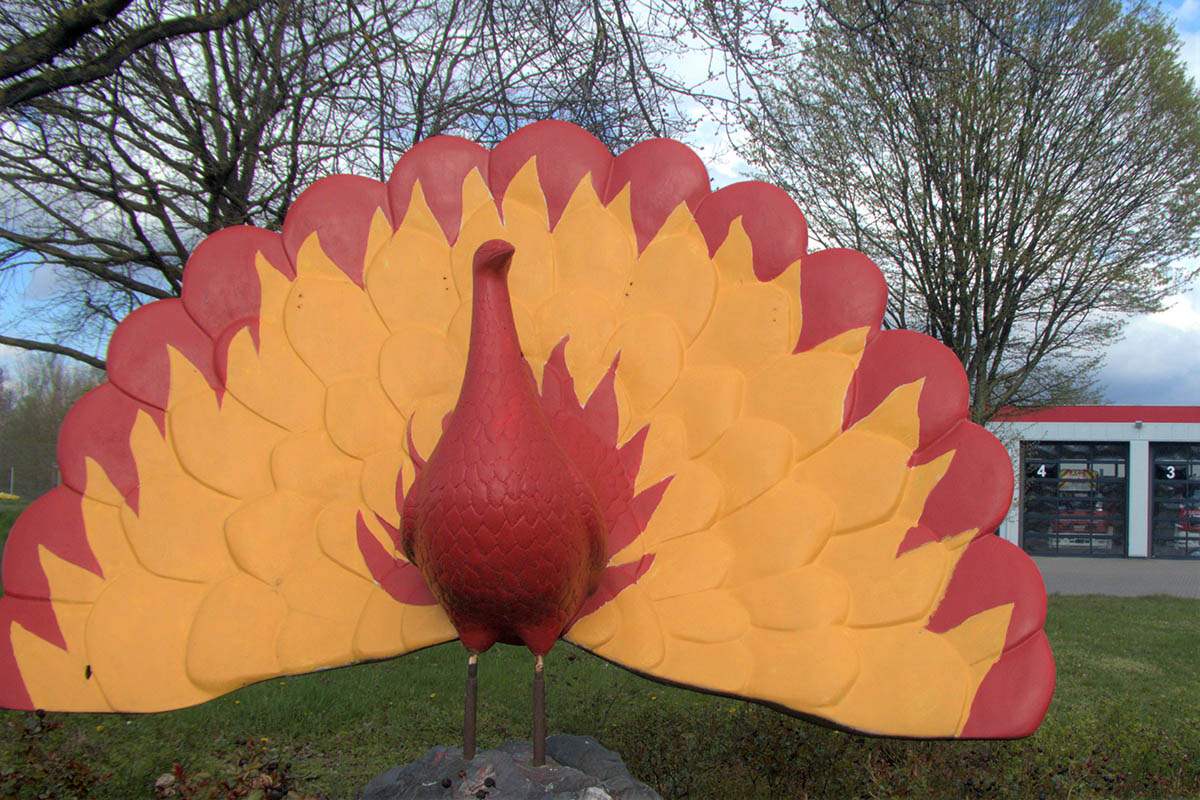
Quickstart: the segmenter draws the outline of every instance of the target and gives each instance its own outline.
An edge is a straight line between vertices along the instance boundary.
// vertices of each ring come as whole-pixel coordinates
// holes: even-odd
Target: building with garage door
[[[1031,554],[1106,557],[1200,558],[1200,406],[1064,406],[1011,415],[987,427],[1004,442],[1012,457],[1016,479],[1013,504],[998,533]]]

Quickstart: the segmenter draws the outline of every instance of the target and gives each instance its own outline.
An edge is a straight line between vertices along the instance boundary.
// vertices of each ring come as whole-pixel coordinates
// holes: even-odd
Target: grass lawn
[[[28,501],[12,501],[0,500],[0,545],[5,540],[9,531],[19,515],[29,505]]]
[[[1200,797],[1200,601],[1172,598],[1051,597],[1048,630],[1058,665],[1059,684],[1048,717],[1036,735],[1013,742],[919,742],[872,739],[835,732],[750,704],[659,686],[561,643],[547,658],[550,731],[590,734],[623,754],[633,773],[669,798],[879,798],[902,797],[991,798]],[[355,798],[369,779],[393,765],[414,759],[435,744],[459,744],[465,653],[456,642],[386,662],[261,683],[195,708],[154,715],[89,715],[0,713],[0,798],[85,797],[120,799],[154,797],[154,781],[178,764],[188,785],[202,785],[210,774],[210,790],[182,796],[209,798],[253,797],[247,789],[213,789],[218,779],[235,786],[239,776],[287,775],[292,797]],[[480,660],[480,746],[483,750],[505,739],[529,737],[531,657],[522,649],[500,646]]]

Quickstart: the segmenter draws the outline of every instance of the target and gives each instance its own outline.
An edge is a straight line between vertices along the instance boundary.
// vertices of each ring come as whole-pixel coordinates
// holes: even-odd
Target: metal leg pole
[[[477,654],[472,652],[469,656],[468,661],[465,697],[463,737],[463,756],[465,760],[470,761],[474,758],[476,749],[477,715]]]
[[[545,766],[546,728],[545,684],[544,677],[544,657],[538,654],[535,658],[533,685],[533,753],[532,766]]]

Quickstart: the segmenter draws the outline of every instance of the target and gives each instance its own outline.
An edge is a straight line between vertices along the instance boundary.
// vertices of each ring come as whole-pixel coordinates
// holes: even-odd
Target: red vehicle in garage
[[[1107,537],[1113,535],[1114,527],[1102,501],[1097,496],[1098,477],[1094,471],[1086,469],[1066,469],[1059,472],[1057,517],[1053,531],[1060,537],[1059,548],[1078,547],[1096,550],[1092,537]],[[1200,514],[1195,523],[1200,526]]]
[[[1193,539],[1200,538],[1200,491],[1194,491],[1184,502],[1180,509],[1178,519],[1175,523],[1175,537],[1186,539]]]

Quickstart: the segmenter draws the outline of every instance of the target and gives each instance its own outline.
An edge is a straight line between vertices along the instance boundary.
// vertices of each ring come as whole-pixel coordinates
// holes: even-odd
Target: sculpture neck
[[[464,380],[456,410],[479,404],[494,408],[502,398],[510,402],[516,399],[519,405],[534,404],[540,412],[535,381],[523,355],[514,320],[507,278],[513,252],[512,245],[502,240],[491,240],[480,247],[475,255],[473,269],[472,321]]]

